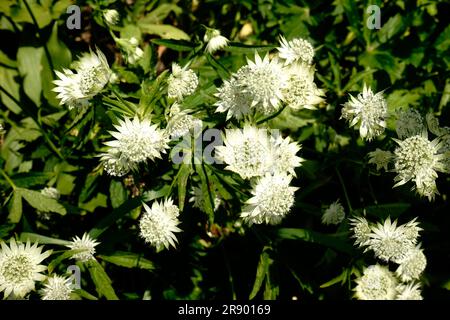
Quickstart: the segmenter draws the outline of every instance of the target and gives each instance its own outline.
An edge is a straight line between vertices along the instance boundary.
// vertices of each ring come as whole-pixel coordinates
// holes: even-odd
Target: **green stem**
[[[281,109],[274,113],[258,121],[257,122],[258,125],[268,121],[278,116],[286,107],[286,105],[284,105]]]
[[[6,173],[5,171],[4,173],[4,170],[0,168],[0,172],[1,174],[10,185],[13,189],[14,191],[17,187],[13,181],[11,179]]]
[[[335,170],[341,185],[343,189],[344,195],[346,199],[346,201],[350,211],[351,212],[353,211],[350,200],[348,195],[347,190],[345,186],[344,181],[338,169],[336,167]]]
[[[54,66],[50,53],[46,44],[43,40],[43,38],[41,34],[41,31],[38,24],[36,19],[28,3],[27,4],[27,0],[23,0],[24,4],[25,4],[26,8],[30,15],[34,24],[37,28],[38,30],[37,32],[38,38],[42,43],[46,57],[48,61],[52,73],[52,77],[53,79],[54,71]]]

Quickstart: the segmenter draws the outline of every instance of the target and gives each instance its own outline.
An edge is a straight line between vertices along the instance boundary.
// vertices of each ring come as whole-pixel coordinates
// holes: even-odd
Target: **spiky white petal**
[[[394,275],[387,267],[376,264],[370,266],[365,269],[362,276],[355,281],[357,285],[354,290],[355,292],[355,297],[360,300],[395,300],[397,293],[397,288],[398,282]]]
[[[154,201],[151,208],[143,202],[143,206],[145,210],[139,222],[140,232],[140,236],[148,243],[159,250],[164,248],[169,249],[170,246],[176,248],[177,239],[174,233],[183,231],[176,226],[181,222],[178,219],[179,211],[178,207],[173,204],[173,200],[169,199],[162,202]]]
[[[327,208],[322,216],[322,223],[328,225],[332,225],[330,224],[336,225],[340,223],[344,220],[345,216],[345,212],[344,208],[339,201],[340,200],[336,200],[334,203],[330,204],[331,205]]]
[[[357,240],[355,240],[355,245],[358,245],[358,247],[364,246],[370,238],[370,235],[372,231],[369,223],[365,217],[355,217],[349,219],[351,227],[352,232],[354,233],[353,237]]]
[[[278,49],[279,53],[279,57],[285,60],[284,64],[289,65],[296,61],[309,65],[312,63],[314,55],[314,48],[310,42],[304,39],[300,38],[296,38],[288,42],[283,36],[280,36],[280,46]]]
[[[250,224],[259,224],[264,223],[274,225],[280,223],[283,218],[288,214],[294,203],[294,192],[299,189],[289,185],[293,177],[284,173],[273,174],[267,173],[266,175],[258,179],[254,184],[251,192],[253,196],[247,201],[242,213],[241,216],[243,220]]]
[[[56,275],[47,278],[46,282],[41,290],[41,300],[70,300],[70,294],[72,293],[71,278],[66,278],[62,276]]]
[[[71,243],[65,246],[73,250],[80,250],[82,251],[72,255],[72,258],[81,262],[86,262],[90,260],[95,259],[94,255],[96,251],[95,247],[101,243],[94,240],[88,233],[84,233],[81,239],[77,236],[73,237]]]
[[[360,136],[364,139],[371,140],[384,132],[386,126],[387,108],[387,104],[381,92],[374,94],[371,89],[367,87],[364,82],[363,92],[357,95],[357,99],[350,94],[350,100],[344,104],[341,117],[349,121],[351,127],[357,124],[359,125]]]
[[[399,284],[397,287],[398,294],[396,298],[396,300],[423,300],[423,298],[421,294],[421,291],[420,284],[418,283],[411,282],[407,284]]]
[[[213,29],[208,29],[204,36],[204,42],[207,42],[207,47],[206,45],[205,51],[209,52],[211,54],[215,53],[215,52],[224,48],[228,45],[229,40],[225,37],[221,35],[219,30]]]
[[[218,101],[213,105],[217,106],[216,112],[227,112],[227,120],[233,117],[237,119],[242,119],[243,117],[251,112],[251,106],[253,99],[251,93],[247,92],[243,92],[238,80],[233,77],[231,79],[225,80],[221,87],[217,88],[218,92],[214,95],[218,98]]]
[[[185,97],[191,95],[196,89],[198,85],[198,78],[194,71],[190,69],[188,69],[188,65],[182,68],[178,64],[174,63],[172,65],[172,72],[168,79],[168,94],[169,98],[173,98],[180,101]]]
[[[29,241],[25,244],[16,242],[12,237],[8,246],[5,242],[1,242],[0,259],[0,292],[4,292],[4,298],[13,295],[18,298],[22,298],[30,292],[34,290],[36,281],[43,281],[46,277],[41,272],[46,271],[48,267],[41,264],[40,263],[50,255],[51,251],[42,252],[43,246],[38,247],[38,242],[31,245]]]

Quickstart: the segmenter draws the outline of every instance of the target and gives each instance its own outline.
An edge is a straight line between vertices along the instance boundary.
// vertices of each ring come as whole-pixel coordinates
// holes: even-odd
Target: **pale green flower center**
[[[13,283],[18,284],[22,283],[24,281],[32,279],[33,273],[33,264],[31,260],[27,255],[19,254],[8,258],[4,260],[2,267],[1,273],[6,280]]]

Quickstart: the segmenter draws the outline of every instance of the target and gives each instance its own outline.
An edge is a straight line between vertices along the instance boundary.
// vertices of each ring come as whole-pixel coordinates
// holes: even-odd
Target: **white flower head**
[[[398,282],[394,275],[387,267],[376,264],[370,266],[365,269],[362,276],[355,281],[357,285],[354,290],[355,292],[355,297],[360,300],[394,300],[397,295],[397,288]]]
[[[248,93],[252,98],[250,107],[265,115],[273,113],[280,109],[283,98],[283,90],[287,85],[287,75],[282,65],[279,63],[277,58],[270,59],[268,54],[262,60],[258,53],[255,53],[255,61],[247,60],[247,65],[240,68],[234,76],[236,77],[239,86],[240,86],[243,93]]]
[[[344,104],[341,117],[349,121],[351,127],[359,123],[359,131],[361,137],[370,141],[384,132],[386,126],[387,108],[387,104],[382,92],[374,94],[371,89],[367,87],[364,82],[363,93],[358,94],[357,99],[350,94],[350,100]]]
[[[115,25],[118,23],[119,19],[119,14],[117,10],[113,9],[108,9],[103,11],[103,16],[108,25]]]
[[[123,120],[119,120],[119,124],[114,126],[118,131],[115,132],[111,131],[111,134],[116,140],[105,142],[106,145],[110,147],[109,153],[119,156],[122,162],[118,164],[119,168],[125,167],[124,163],[136,164],[139,163],[144,162],[149,159],[153,161],[157,158],[161,158],[161,153],[165,153],[165,151],[168,147],[167,143],[169,142],[167,135],[164,131],[159,129],[157,125],[151,123],[149,119],[140,120],[136,117],[133,119],[126,118]]]
[[[228,45],[229,40],[225,37],[221,35],[219,30],[215,29],[212,29],[208,28],[204,36],[204,42],[208,42],[207,43],[205,50],[211,54],[215,53],[215,52],[224,48]]]
[[[411,109],[402,110],[397,113],[396,130],[397,134],[400,139],[404,139],[412,136],[421,134],[425,130],[426,130],[423,122],[423,118],[417,110]]]
[[[401,280],[405,282],[413,280],[418,280],[425,269],[427,264],[427,261],[422,249],[420,248],[420,244],[408,251],[406,255],[403,259],[399,261],[399,266],[396,271],[396,273]]]
[[[0,292],[4,291],[4,298],[13,295],[18,298],[23,298],[31,291],[35,290],[35,281],[42,281],[47,277],[40,273],[47,270],[47,266],[39,264],[51,254],[51,251],[42,252],[43,246],[38,247],[38,243],[31,245],[29,241],[26,244],[18,243],[12,238],[8,247],[5,242],[1,242],[0,259]]]
[[[372,233],[371,227],[369,223],[365,217],[355,217],[349,219],[351,227],[352,232],[354,233],[353,237],[357,240],[355,240],[355,245],[358,245],[358,247],[365,246],[370,237],[371,231]]]
[[[378,148],[374,151],[368,154],[370,159],[369,163],[377,165],[376,166],[376,170],[378,170],[378,171],[382,168],[386,171],[388,170],[388,166],[390,162],[394,159],[394,155],[389,151],[385,151]]]
[[[71,243],[66,246],[72,250],[80,250],[82,251],[73,255],[72,258],[81,262],[86,262],[90,260],[95,259],[94,255],[96,251],[95,247],[100,243],[96,241],[87,233],[84,233],[81,239],[77,236],[72,239]]]
[[[240,119],[251,112],[251,106],[253,99],[252,95],[248,92],[243,92],[238,80],[233,77],[229,80],[225,80],[221,87],[217,89],[218,91],[215,95],[219,100],[213,105],[217,106],[216,112],[227,112],[227,120],[233,117],[239,120]]]
[[[137,168],[135,164],[128,161],[126,157],[122,157],[119,151],[114,149],[108,152],[100,154],[101,159],[99,160],[102,162],[104,170],[110,175],[113,176],[121,177],[127,174],[130,170],[134,170]]]
[[[271,169],[273,162],[271,150],[272,146],[267,133],[267,130],[254,127],[246,124],[243,129],[227,129],[225,135],[224,141],[225,145],[216,147],[216,157],[219,161],[223,161],[227,165],[226,169],[238,173],[244,179],[246,179],[263,175]]]
[[[300,38],[296,38],[288,42],[283,36],[280,36],[280,45],[281,45],[278,49],[280,58],[285,59],[285,65],[288,65],[298,61],[299,62],[309,65],[312,63],[314,55],[314,48],[310,42],[304,39]]]
[[[144,55],[144,51],[139,47],[139,42],[137,38],[133,37],[132,37],[128,39],[126,38],[122,38],[116,39],[116,43],[119,45],[123,52],[128,63],[132,65],[136,63],[141,59],[142,59]]]
[[[421,291],[420,284],[418,283],[411,282],[407,284],[399,284],[397,287],[398,294],[396,298],[396,300],[423,300],[423,298],[421,294]]]
[[[322,223],[328,225],[337,225],[343,221],[345,217],[345,211],[338,199],[334,203],[330,204],[331,205],[327,208],[322,216]]]
[[[194,133],[194,135],[201,133],[203,124],[202,120],[199,119],[192,115],[188,113],[191,110],[184,110],[173,114],[169,119],[167,124],[166,131],[167,135],[173,140],[175,140],[186,135],[190,133]]]
[[[251,192],[253,196],[247,201],[242,213],[241,216],[243,220],[250,224],[259,224],[264,223],[274,225],[280,223],[283,218],[288,214],[294,204],[294,193],[299,188],[289,186],[293,177],[285,173],[278,173],[273,175],[268,173],[256,181]]]
[[[66,278],[62,276],[56,275],[47,278],[46,282],[40,292],[42,300],[70,300],[70,296],[73,290],[72,289],[71,278]]]
[[[295,110],[298,110],[304,108],[314,110],[318,104],[324,101],[324,97],[325,93],[323,89],[318,89],[314,81],[314,67],[308,65],[295,63],[289,66],[286,70],[288,76],[287,81],[287,85],[283,91],[283,98],[289,107]]]
[[[95,54],[91,49],[89,53],[84,53],[77,61],[73,63],[73,67],[76,71],[76,73],[68,69],[63,69],[63,73],[55,70],[55,72],[59,79],[52,82],[57,86],[52,90],[58,93],[57,97],[61,99],[60,104],[67,104],[70,110],[75,107],[84,107],[88,105],[90,99],[99,93],[105,86],[108,82],[112,72],[109,67],[107,60],[104,54],[97,48]]]
[[[402,185],[410,181],[415,182],[416,191],[422,196],[426,196],[429,200],[433,199],[435,194],[438,194],[435,182],[438,175],[437,171],[444,172],[448,171],[446,167],[445,160],[449,155],[445,153],[441,153],[442,146],[442,142],[439,137],[431,141],[428,140],[426,130],[420,135],[412,136],[403,140],[395,140],[398,145],[394,152],[394,164],[397,175],[394,180],[396,183],[394,187]]]
[[[193,187],[190,192],[191,196],[188,201],[193,203],[193,207],[198,208],[203,212],[207,212],[206,211],[205,209],[206,205],[205,203],[210,201],[209,197],[207,194],[205,195],[200,187]],[[222,201],[216,192],[212,192],[214,205],[213,210],[217,211]]]
[[[286,172],[296,177],[295,168],[300,166],[304,160],[296,155],[302,147],[296,142],[292,142],[289,136],[283,139],[281,135],[272,135],[270,139],[272,146],[272,172]],[[269,153],[266,157],[270,157]]]
[[[191,95],[196,89],[198,85],[198,78],[194,71],[190,69],[188,69],[188,65],[182,68],[178,64],[174,63],[172,65],[172,73],[168,79],[168,94],[169,98],[173,98],[180,101],[185,97]]]
[[[143,206],[145,210],[142,216],[139,224],[141,237],[148,243],[158,250],[162,250],[164,248],[169,249],[170,246],[176,248],[177,239],[174,233],[183,231],[177,227],[180,222],[178,219],[179,211],[178,207],[173,204],[173,200],[169,199],[162,202],[154,201],[151,208],[143,202]]]
[[[376,257],[386,262],[391,261],[398,263],[405,258],[409,250],[413,249],[416,240],[410,238],[410,234],[405,232],[405,226],[397,226],[397,219],[392,223],[390,217],[388,217],[383,224],[379,223],[371,227],[370,239],[366,243],[369,249],[373,250]]]

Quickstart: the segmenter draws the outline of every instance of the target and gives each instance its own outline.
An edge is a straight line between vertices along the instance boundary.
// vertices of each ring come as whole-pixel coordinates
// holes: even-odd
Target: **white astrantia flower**
[[[243,93],[248,93],[251,97],[251,101],[250,108],[253,108],[262,114],[267,115],[275,112],[280,109],[283,98],[283,91],[287,84],[287,74],[283,67],[279,62],[277,58],[270,59],[268,53],[262,60],[258,53],[255,53],[255,61],[247,60],[247,65],[240,68],[234,76],[236,79]]]
[[[415,243],[415,239],[411,239],[405,231],[405,227],[401,225],[397,227],[397,220],[391,222],[390,216],[382,223],[371,226],[371,232],[369,236],[370,238],[365,244],[370,249],[374,251],[376,257],[387,262],[392,261],[396,263],[404,259],[410,250],[414,248]]]
[[[291,142],[290,137],[282,138],[280,134],[275,136],[271,136],[270,139],[272,146],[272,167],[271,171],[276,173],[279,172],[285,172],[289,173],[296,177],[295,168],[300,166],[304,160],[296,155],[302,147],[296,142]],[[266,157],[270,157],[269,153]]]
[[[122,157],[117,150],[114,149],[109,152],[100,154],[101,159],[99,160],[102,162],[104,170],[110,175],[113,176],[121,177],[128,173],[131,170],[136,170],[137,166],[133,163],[130,163],[126,157]]]
[[[47,278],[46,282],[40,292],[42,300],[70,300],[70,296],[73,290],[70,278],[66,278],[62,276],[56,275]]]
[[[385,151],[378,148],[374,151],[369,153],[369,163],[377,165],[376,166],[376,170],[378,170],[378,171],[382,168],[386,171],[388,171],[388,166],[394,158],[394,154],[389,151]]]
[[[365,217],[355,217],[349,219],[351,227],[352,232],[354,233],[353,237],[357,240],[355,240],[355,245],[358,245],[358,247],[365,246],[367,242],[370,238],[370,235],[372,231],[371,226]]]
[[[222,161],[227,165],[225,169],[238,173],[244,179],[248,179],[254,177],[262,176],[271,169],[273,164],[272,145],[268,136],[267,130],[248,125],[245,125],[243,129],[225,129],[224,146],[219,146],[215,147],[216,152],[215,156],[217,160]]]
[[[192,187],[190,194],[193,195],[189,198],[189,202],[193,202],[193,207],[198,208],[203,212],[206,212],[205,208],[206,206],[206,202],[212,201],[210,200],[208,195],[207,194],[205,195],[200,187]],[[217,192],[213,191],[212,193],[214,205],[213,210],[217,211],[221,203],[221,199],[220,198],[217,194]]]
[[[168,199],[163,202],[154,201],[151,208],[143,202],[143,206],[145,210],[139,222],[140,231],[140,235],[145,241],[158,250],[162,250],[164,248],[169,249],[170,246],[176,248],[177,239],[174,233],[183,231],[177,227],[180,222],[178,219],[179,211],[178,207],[174,205],[172,200]]]
[[[194,71],[188,68],[189,64],[182,68],[178,64],[174,63],[172,65],[172,72],[168,79],[168,94],[169,98],[173,98],[180,101],[185,97],[191,95],[196,89],[198,85],[198,78]]]
[[[314,67],[307,65],[295,63],[289,66],[286,70],[288,76],[287,81],[287,85],[283,91],[283,99],[290,108],[297,110],[303,108],[315,110],[318,104],[324,101],[324,90],[318,89],[314,81]]]
[[[248,92],[243,92],[238,80],[233,77],[231,79],[225,80],[221,87],[217,89],[218,91],[215,95],[219,100],[213,105],[217,106],[216,112],[227,112],[227,121],[232,117],[237,119],[241,119],[252,111],[251,106],[253,99],[252,95]]]
[[[161,158],[161,153],[165,153],[168,146],[167,144],[169,140],[166,133],[162,130],[160,130],[156,124],[152,124],[149,119],[140,120],[136,117],[133,119],[126,118],[123,120],[119,120],[119,124],[114,126],[118,131],[110,131],[110,133],[116,140],[105,142],[106,145],[110,147],[109,153],[119,156],[120,161],[119,168],[123,167],[121,163],[128,163],[131,165],[147,161],[149,159],[153,161],[157,158]]]
[[[299,62],[309,65],[312,63],[314,55],[314,48],[310,42],[304,39],[300,38],[296,38],[288,42],[283,36],[280,36],[280,46],[278,49],[279,53],[279,57],[285,60],[285,65],[288,65],[298,61]]]
[[[94,240],[88,233],[84,233],[81,239],[77,236],[73,238],[70,244],[66,245],[69,248],[73,250],[80,250],[82,251],[74,254],[71,258],[81,262],[86,262],[90,260],[95,259],[94,255],[96,251],[95,247],[101,243]]]
[[[170,139],[175,140],[186,135],[190,133],[198,134],[201,133],[203,124],[202,120],[199,119],[188,113],[192,110],[180,110],[178,105],[172,105],[170,114],[166,129],[166,132]]]
[[[382,92],[374,94],[371,89],[367,87],[365,83],[364,84],[363,90],[356,98],[350,95],[350,100],[344,104],[341,117],[350,122],[350,126],[352,127],[359,123],[359,128],[360,136],[364,139],[371,140],[384,132],[386,126],[387,108],[387,104]]]
[[[397,286],[397,290],[398,294],[396,298],[396,300],[423,300],[423,298],[421,294],[421,291],[420,284],[418,283],[411,282],[407,284],[400,284]]]
[[[129,38],[116,38],[115,40],[123,52],[128,63],[132,65],[136,63],[141,59],[142,59],[144,55],[144,51],[139,47],[139,42],[137,38],[133,37]]]
[[[354,289],[356,298],[360,300],[394,300],[397,295],[397,288],[398,282],[395,276],[387,267],[376,264],[368,267],[363,271],[363,275],[354,281],[358,284]]]
[[[280,223],[283,218],[288,214],[294,204],[294,193],[299,188],[289,186],[293,176],[283,173],[272,174],[268,173],[264,176],[257,179],[252,188],[252,197],[246,201],[246,204],[241,215],[244,221],[251,225],[264,223],[274,225]]]
[[[423,229],[419,227],[419,223],[416,221],[417,217],[412,220],[401,226],[403,234],[406,238],[414,244],[416,244],[418,241],[419,236],[419,232],[423,230]]]
[[[421,135],[417,135],[401,140],[394,139],[398,145],[394,152],[394,170],[397,174],[394,180],[396,182],[395,187],[405,184],[410,181],[415,182],[416,191],[422,196],[426,196],[431,201],[438,192],[435,182],[438,175],[437,172],[447,172],[449,168],[446,168],[445,160],[449,155],[445,153],[441,153],[443,142],[439,137],[431,141],[428,140],[426,131],[423,131]]]
[[[205,50],[211,54],[215,53],[215,52],[224,48],[228,45],[229,40],[225,37],[221,35],[220,31],[216,29],[212,29],[208,28],[204,36],[204,40],[207,44]]]
[[[427,264],[427,261],[422,249],[420,248],[420,244],[408,251],[405,257],[398,262],[399,266],[395,272],[402,281],[407,282],[413,280],[418,280],[425,269]]]
[[[426,129],[424,125],[423,118],[417,110],[411,109],[402,110],[397,113],[396,130],[397,134],[400,139],[404,139],[412,136],[421,134]]]
[[[345,212],[344,207],[340,204],[339,199],[338,199],[327,208],[322,216],[322,223],[328,225],[332,225],[330,224],[336,225],[340,223],[344,220],[345,216]]]
[[[29,241],[26,244],[18,243],[12,237],[8,246],[5,242],[1,242],[0,259],[0,292],[3,290],[5,298],[13,294],[17,298],[23,298],[31,291],[35,290],[35,281],[42,281],[47,277],[40,273],[47,270],[47,266],[40,264],[44,259],[50,256],[51,251],[42,252],[43,246],[38,247],[38,243],[31,245]]]
[[[117,10],[113,9],[108,9],[103,11],[103,16],[108,25],[115,25],[118,23],[119,19],[119,14]]]
[[[63,73],[55,70],[55,72],[59,79],[52,82],[57,86],[51,90],[58,93],[57,98],[61,99],[60,104],[66,104],[71,109],[75,107],[84,107],[89,104],[89,100],[100,92],[108,82],[112,72],[109,67],[108,63],[104,54],[97,48],[95,53],[91,51],[88,53],[84,53],[77,61],[73,63],[73,68],[75,69],[76,73],[68,69],[63,69]]]

